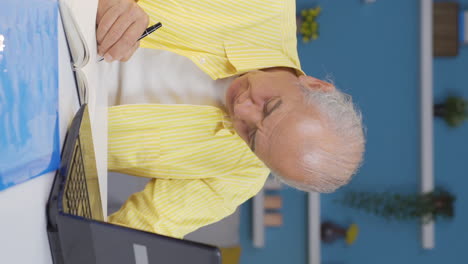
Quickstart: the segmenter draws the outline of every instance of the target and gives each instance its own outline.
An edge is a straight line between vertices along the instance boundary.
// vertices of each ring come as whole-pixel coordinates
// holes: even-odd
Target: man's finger
[[[128,61],[131,57],[136,51],[139,47],[140,46],[140,42],[139,41],[135,43],[135,44],[121,60],[123,62],[124,62]]]
[[[97,27],[96,38],[98,44],[101,44],[104,39],[108,33],[113,27],[114,25],[118,20],[124,14],[127,9],[128,6],[119,5],[115,5],[108,9],[104,14],[101,19]]]
[[[137,40],[145,30],[146,26],[142,21],[138,21],[129,26],[128,28],[122,36],[105,54],[110,55],[113,59],[117,60],[121,60],[128,52],[128,51],[132,49],[135,44]]]

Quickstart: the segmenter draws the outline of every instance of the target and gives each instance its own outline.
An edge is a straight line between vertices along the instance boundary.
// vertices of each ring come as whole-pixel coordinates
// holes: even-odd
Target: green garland
[[[382,217],[388,220],[410,220],[423,218],[425,221],[434,220],[440,217],[442,218],[451,219],[454,215],[453,205],[455,198],[452,194],[442,189],[436,189],[435,191],[424,194],[403,194],[388,192],[379,193],[375,192],[347,192],[342,199],[337,201],[343,205]]]

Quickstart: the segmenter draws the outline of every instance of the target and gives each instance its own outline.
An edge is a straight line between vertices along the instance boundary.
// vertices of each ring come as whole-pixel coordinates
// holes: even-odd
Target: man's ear
[[[335,86],[332,84],[307,75],[302,75],[300,76],[299,77],[299,82],[305,87],[312,89],[316,89],[321,90],[325,92],[331,92],[336,90]]]

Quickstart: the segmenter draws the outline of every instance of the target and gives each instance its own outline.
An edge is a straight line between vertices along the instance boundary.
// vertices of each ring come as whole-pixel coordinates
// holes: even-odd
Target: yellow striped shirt
[[[132,195],[119,211],[109,217],[110,222],[164,235],[180,238],[202,226],[218,221],[234,212],[237,207],[258,192],[262,187],[268,175],[269,171],[235,132],[230,121],[222,110],[211,106],[181,105],[149,105],[124,105],[109,107],[109,135],[108,164],[109,170],[144,177],[152,178],[143,191]]]
[[[297,52],[295,5],[295,0],[149,0],[141,0],[137,3],[148,13],[152,22],[160,21],[164,25],[161,29],[142,40],[142,47],[167,50],[188,57],[205,72],[214,79],[223,78],[253,70],[282,66],[296,69],[299,74],[303,74],[301,70]]]

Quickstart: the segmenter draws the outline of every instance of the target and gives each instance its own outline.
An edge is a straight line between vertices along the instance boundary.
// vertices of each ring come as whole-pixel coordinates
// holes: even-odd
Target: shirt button
[[[206,59],[204,58],[202,58],[198,61],[202,64],[205,64],[206,63]]]

